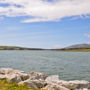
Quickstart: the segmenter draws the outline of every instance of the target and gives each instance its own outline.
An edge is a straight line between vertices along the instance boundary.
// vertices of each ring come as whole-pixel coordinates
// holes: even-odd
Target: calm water
[[[0,51],[0,67],[9,67],[11,68],[23,70],[28,73],[29,72],[33,71],[42,72],[49,75],[57,75],[57,74],[59,75],[61,79],[68,80],[72,80],[77,79],[82,80],[86,80],[90,81],[90,52],[63,52],[47,51]]]

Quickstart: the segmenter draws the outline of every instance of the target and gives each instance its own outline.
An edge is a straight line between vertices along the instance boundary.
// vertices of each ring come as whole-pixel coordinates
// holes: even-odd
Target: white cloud
[[[0,16],[4,16],[3,15],[7,17],[25,16],[27,16],[31,17],[25,20],[21,20],[24,22],[37,22],[52,21],[58,21],[63,18],[68,17],[74,16],[78,16],[82,17],[82,15],[86,16],[90,15],[90,0],[53,0],[53,2],[47,2],[47,0],[0,0],[0,4],[6,4],[10,5],[5,7],[1,6],[0,7]]]

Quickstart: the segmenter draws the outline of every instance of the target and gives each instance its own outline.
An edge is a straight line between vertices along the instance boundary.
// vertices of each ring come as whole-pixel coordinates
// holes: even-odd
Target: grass
[[[55,50],[58,51],[81,51],[79,52],[86,51],[86,52],[90,51],[90,49],[65,49],[63,50]]]
[[[8,80],[0,80],[0,90],[38,90],[36,89],[31,89],[26,85],[19,85],[15,83],[11,84]],[[40,90],[42,89],[37,89]]]

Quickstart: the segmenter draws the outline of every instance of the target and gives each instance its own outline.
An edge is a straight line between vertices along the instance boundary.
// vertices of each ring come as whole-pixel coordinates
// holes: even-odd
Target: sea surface
[[[86,80],[90,81],[90,52],[66,52],[50,51],[22,51],[24,50],[20,51],[10,51],[6,50],[8,51],[0,51],[0,69],[1,67],[12,68],[22,70],[23,70],[27,73],[31,72],[32,71],[36,72],[40,72],[44,73],[48,75],[59,75],[60,77],[60,79],[67,80]]]

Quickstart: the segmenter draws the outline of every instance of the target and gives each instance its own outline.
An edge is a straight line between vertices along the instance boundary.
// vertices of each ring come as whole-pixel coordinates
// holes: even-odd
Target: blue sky
[[[34,13],[32,8],[32,10],[33,14],[25,13],[24,14],[20,11],[23,11],[21,10],[17,12],[13,9],[11,13],[10,11],[11,9],[11,5],[9,8],[7,5],[4,4],[10,4],[14,2],[9,2],[8,3],[2,0],[1,1],[3,2],[0,2],[1,4],[0,8],[1,6],[0,23],[0,45],[18,46],[26,47],[39,48],[60,48],[74,44],[89,43],[90,43],[90,15],[89,11],[87,12],[83,11],[83,13],[82,14],[78,12],[77,13],[77,14],[73,12],[69,15],[69,8],[67,14],[63,12],[62,12],[62,9],[59,13],[57,12],[56,12],[57,14],[52,16],[51,13],[48,14],[46,11],[47,10],[43,11],[43,13],[47,13],[44,17],[44,15],[42,16],[41,10],[39,9],[35,11]],[[48,5],[48,8],[52,8],[47,4],[57,3],[57,1],[53,2],[50,0],[50,2],[46,1],[41,2],[46,4],[45,5]],[[30,5],[28,5],[28,7],[24,9],[26,10],[30,10],[27,8],[30,8]],[[60,13],[63,13],[62,16],[59,15]],[[18,6],[20,4],[15,2]],[[58,5],[53,5],[56,7],[58,7]],[[36,15],[36,12],[40,13]],[[62,4],[60,2],[60,6],[61,5],[64,5]],[[81,8],[80,10],[81,12],[81,9],[84,9],[84,8]],[[90,8],[87,5],[88,9]],[[39,0],[37,1],[41,1],[43,0]],[[49,11],[50,12],[51,10],[48,9]],[[29,2],[27,0],[25,1]],[[80,3],[78,2],[77,2],[78,4]],[[35,7],[38,5],[34,4],[36,5]],[[64,8],[66,6],[65,4]],[[16,6],[15,10],[17,8]],[[9,9],[10,9],[9,12],[8,9]],[[33,5],[33,0],[32,3]],[[61,1],[59,0],[59,2]],[[76,0],[72,0],[74,1]],[[82,0],[84,1],[86,0]],[[89,1],[88,3],[90,3]],[[44,6],[44,4],[42,5]],[[20,8],[19,6],[18,8]],[[4,11],[5,9],[6,11]],[[53,13],[55,13],[54,11]],[[69,16],[67,16],[68,14]],[[48,3],[45,3],[46,2]],[[81,6],[81,3],[80,4]],[[7,10],[6,9],[7,7]],[[56,9],[57,11],[57,8]],[[86,7],[85,9],[86,10]],[[35,13],[35,16],[34,14]]]

